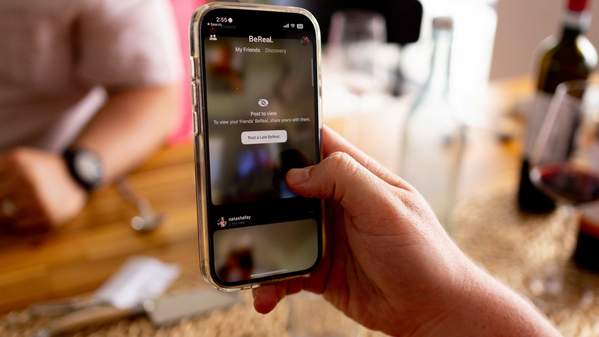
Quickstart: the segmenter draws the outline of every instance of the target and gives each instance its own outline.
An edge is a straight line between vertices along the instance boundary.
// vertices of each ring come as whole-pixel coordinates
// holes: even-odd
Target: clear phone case
[[[319,128],[318,141],[321,145],[322,129],[323,124],[322,113],[321,59],[321,38],[319,26],[314,16],[308,11],[298,7],[220,2],[212,2],[197,9],[192,16],[190,26],[190,51],[193,116],[196,172],[196,187],[197,201],[200,269],[205,280],[221,291],[235,291],[253,288],[260,286],[261,282],[257,282],[235,287],[227,287],[216,282],[210,272],[210,259],[208,239],[207,202],[206,180],[207,170],[205,159],[205,147],[203,134],[204,130],[202,123],[204,93],[202,89],[202,69],[200,61],[201,49],[202,48],[200,39],[203,19],[208,12],[215,9],[237,9],[301,14],[307,17],[314,26],[316,34],[316,56],[318,89],[317,91]],[[326,241],[324,233],[324,209],[323,212],[322,240],[323,246],[321,250],[324,254],[324,248]],[[268,282],[278,281],[290,278],[282,275],[282,277]]]

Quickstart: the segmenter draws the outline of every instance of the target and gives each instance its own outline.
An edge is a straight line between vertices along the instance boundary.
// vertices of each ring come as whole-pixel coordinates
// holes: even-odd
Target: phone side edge
[[[205,100],[203,91],[202,78],[203,74],[200,61],[201,49],[200,32],[202,20],[209,11],[216,8],[220,8],[220,3],[210,3],[202,6],[195,10],[191,19],[189,32],[190,40],[191,80],[192,96],[198,98],[193,104],[192,111],[194,122],[198,127],[194,133],[194,157],[196,192],[196,199],[198,238],[199,264],[201,274],[204,280],[219,290],[228,292],[240,290],[241,288],[224,287],[216,282],[211,273],[208,233],[207,204],[206,174],[207,170],[205,156],[204,130],[200,126],[202,117],[205,112],[202,102]]]

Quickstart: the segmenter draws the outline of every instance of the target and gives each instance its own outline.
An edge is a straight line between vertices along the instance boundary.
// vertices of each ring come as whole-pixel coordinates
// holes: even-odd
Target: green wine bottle
[[[562,31],[559,37],[551,36],[541,43],[541,56],[538,68],[538,74],[536,87],[537,91],[534,103],[527,116],[527,126],[521,170],[521,175],[517,199],[520,210],[533,213],[545,213],[551,211],[555,208],[554,202],[531,182],[529,175],[530,167],[529,158],[552,97],[560,83],[575,80],[586,80],[597,65],[597,52],[585,34],[590,24],[590,0],[568,0],[564,14]]]

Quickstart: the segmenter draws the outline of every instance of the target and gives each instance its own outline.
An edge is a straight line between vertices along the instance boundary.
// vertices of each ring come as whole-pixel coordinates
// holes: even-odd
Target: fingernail
[[[287,180],[288,184],[293,185],[300,185],[304,183],[308,180],[309,176],[310,170],[309,168],[304,168],[300,169],[291,169],[287,174]]]

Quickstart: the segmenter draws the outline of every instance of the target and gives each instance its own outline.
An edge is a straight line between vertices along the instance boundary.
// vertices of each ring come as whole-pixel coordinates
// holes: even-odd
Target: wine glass
[[[593,202],[599,200],[599,116],[596,101],[599,87],[595,87],[584,81],[564,82],[558,88],[534,145],[531,159],[532,163],[530,174],[531,179],[534,184],[561,205],[576,206]]]
[[[332,18],[330,34],[329,35],[329,43],[335,45],[344,45],[367,41],[373,41],[381,43],[385,43],[387,39],[386,24],[385,19],[381,14],[371,11],[370,10],[344,10],[335,12]]]
[[[559,85],[549,107],[540,129],[532,148],[530,178],[534,185],[555,201],[564,213],[565,221],[571,221],[575,208],[599,201],[599,87],[585,81],[564,82]],[[564,284],[564,267],[555,264],[545,267],[544,272],[536,274],[529,284],[529,290],[536,296],[542,298],[553,298],[561,294]]]
[[[386,22],[384,16],[374,11],[352,9],[338,11],[332,16],[326,55],[326,71],[341,74],[343,83],[353,92],[362,94],[369,92],[383,92],[388,91],[394,79],[395,72],[399,62],[399,52],[394,46],[387,44],[387,37]]]

